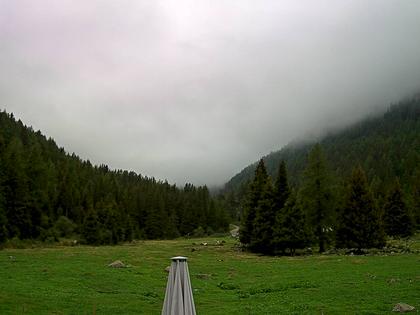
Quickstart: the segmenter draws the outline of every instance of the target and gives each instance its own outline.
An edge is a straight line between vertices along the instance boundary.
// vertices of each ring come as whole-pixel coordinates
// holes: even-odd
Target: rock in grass
[[[196,276],[195,274],[196,278],[204,280],[207,280],[211,278],[211,274],[196,274]]]
[[[117,268],[124,268],[128,267],[122,262],[123,261],[117,260],[108,265],[108,267]]]
[[[415,311],[415,307],[409,305],[404,303],[399,303],[395,305],[392,311],[395,312],[408,312]]]
[[[170,272],[170,268],[172,267],[168,266],[165,268],[165,272],[169,273]]]

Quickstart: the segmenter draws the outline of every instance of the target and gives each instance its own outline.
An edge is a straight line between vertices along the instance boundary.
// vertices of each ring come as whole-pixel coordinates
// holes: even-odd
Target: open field
[[[226,237],[224,246],[214,246],[216,238],[201,239],[183,239],[171,241],[148,241],[119,246],[90,247],[86,246],[25,249],[6,249],[0,251],[0,314],[160,314],[163,301],[167,275],[164,268],[170,264],[169,258],[176,255],[189,256],[189,266],[197,312],[203,314],[387,314],[400,301],[420,308],[420,254],[398,254],[383,256],[357,256],[319,255],[300,257],[265,257],[236,251],[233,247],[235,241]],[[117,258],[128,264],[129,268],[113,269],[106,266]],[[199,245],[202,241],[209,242],[208,246]],[[418,239],[413,246],[418,248]]]

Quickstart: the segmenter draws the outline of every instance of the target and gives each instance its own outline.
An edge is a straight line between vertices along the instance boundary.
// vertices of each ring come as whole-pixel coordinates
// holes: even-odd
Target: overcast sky
[[[187,181],[197,184],[220,184],[261,156],[278,149],[294,139],[316,134],[325,129],[346,125],[406,95],[420,90],[420,1],[399,0],[391,1],[316,1],[194,0],[186,1],[92,0],[88,1],[44,0],[0,0],[0,108],[13,113],[25,123],[55,139],[60,146],[94,163],[104,163],[113,168],[127,169],[182,185]]]

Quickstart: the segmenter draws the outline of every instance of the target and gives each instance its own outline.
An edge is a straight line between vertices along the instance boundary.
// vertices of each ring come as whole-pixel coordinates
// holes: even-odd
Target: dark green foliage
[[[381,211],[388,205],[386,193],[392,185],[395,177],[400,178],[402,194],[406,197],[405,207],[407,216],[412,215],[419,228],[420,221],[420,99],[416,97],[391,106],[383,116],[367,119],[341,131],[324,136],[317,146],[310,142],[298,144],[294,143],[288,145],[281,150],[270,154],[264,158],[266,177],[279,173],[278,179],[274,185],[274,211],[279,217],[275,226],[276,233],[283,228],[279,222],[283,222],[281,216],[286,212],[281,206],[287,198],[282,197],[280,182],[284,182],[285,167],[282,162],[278,168],[279,161],[287,162],[291,186],[298,190],[298,202],[303,212],[312,239],[317,241],[321,253],[337,236],[337,245],[344,247],[381,247],[384,243],[383,217]],[[221,199],[226,200],[232,209],[243,209],[242,232],[252,230],[256,215],[255,191],[255,182],[248,184],[255,170],[260,167],[261,162],[249,166],[230,180],[225,186]],[[345,185],[344,178],[350,177],[352,168],[359,164],[367,171],[362,185],[367,193],[358,199],[350,193],[352,185]],[[240,238],[243,243],[249,244],[251,233],[243,233]],[[285,249],[280,236],[275,241],[278,250]],[[365,209],[362,216],[355,214],[361,209]],[[262,208],[269,209],[268,203],[263,203]],[[410,233],[411,229],[407,226],[405,232]],[[248,185],[248,193],[243,193]],[[407,225],[411,221],[404,219]],[[337,223],[337,212],[340,217]],[[364,217],[371,217],[366,221]]]
[[[33,210],[29,207],[30,197],[27,174],[25,172],[23,156],[24,155],[22,142],[15,138],[9,144],[5,149],[3,155],[3,166],[4,182],[3,180],[4,190],[5,206],[7,215],[9,237],[18,237],[22,239],[26,239],[31,238],[31,234],[33,229],[32,225],[31,210]]]
[[[253,180],[249,187],[249,190],[247,196],[246,203],[242,219],[240,230],[240,241],[244,244],[250,245],[253,241],[252,238],[255,233],[254,228],[254,223],[257,213],[257,208],[259,207],[262,200],[266,195],[265,191],[269,186],[270,179],[269,178],[263,160],[261,159],[255,171],[255,175]]]
[[[1,181],[0,183],[0,244],[4,242],[7,238],[8,236],[7,223],[7,219],[6,212],[4,206],[4,198],[3,200]]]
[[[101,226],[98,219],[98,216],[94,210],[90,210],[87,215],[83,223],[82,228],[82,236],[88,245],[89,244],[97,245],[101,243],[101,237],[102,239],[101,230]]]
[[[88,161],[83,161],[74,154],[68,154],[51,139],[45,138],[39,131],[35,132],[20,121],[16,121],[13,115],[0,111],[0,243],[7,238],[54,240],[61,236],[66,237],[81,234],[89,244],[112,244],[131,240],[135,237],[148,238],[171,238],[192,233],[198,226],[215,231],[224,231],[228,229],[229,218],[224,211],[223,203],[211,198],[207,187],[198,187],[188,184],[185,189],[180,189],[173,185],[131,172],[119,170],[111,170],[105,165],[94,166]],[[70,222],[74,224],[73,232],[69,232]]]
[[[290,192],[287,175],[286,166],[285,162],[283,160],[280,162],[278,174],[274,185],[274,194],[273,198],[275,210],[278,211],[283,208],[289,196]]]
[[[379,212],[376,207],[372,194],[368,185],[365,173],[360,166],[353,170],[347,189],[343,208],[340,213],[338,220],[338,228],[336,238],[336,246],[340,248],[355,248],[359,249],[368,248],[379,248],[385,246],[385,236]]]
[[[296,195],[290,195],[285,162],[280,163],[278,176],[275,182],[275,187],[272,187],[271,181],[266,172],[263,160],[261,160],[258,167],[253,181],[250,186],[250,191],[247,201],[247,210],[243,225],[240,230],[240,238],[243,243],[249,245],[249,249],[252,251],[265,254],[273,254],[280,251],[284,253],[287,248],[290,252],[293,256],[296,249],[304,247],[308,242],[308,235],[304,215],[301,209],[296,203]],[[251,231],[249,235],[245,235],[245,231]],[[253,212],[253,216],[249,215]]]
[[[273,199],[273,189],[270,180],[267,180],[265,184],[262,188],[259,201],[257,206],[255,210],[255,218],[253,222],[253,230],[251,239],[250,244],[250,249],[253,251],[265,254],[270,254],[273,252],[272,243],[273,233],[273,229],[275,222],[276,217]]]
[[[414,216],[415,222],[416,224],[418,229],[420,229],[420,168],[418,168],[416,174],[415,172],[414,181],[412,192],[412,207],[413,211],[412,212]]]
[[[54,225],[54,228],[59,236],[62,237],[69,237],[73,234],[76,227],[76,226],[71,220],[64,216],[60,216]]]
[[[277,213],[276,222],[274,226],[272,246],[273,246],[275,252],[279,251],[283,253],[288,249],[291,255],[294,255],[296,249],[301,249],[308,245],[310,240],[304,213],[301,207],[298,203],[295,193],[291,193],[285,205],[280,212]]]
[[[125,240],[125,227],[121,215],[118,211],[116,203],[113,201],[101,201],[96,207],[98,216],[98,220],[100,233],[100,243],[103,244],[117,244],[117,243]]]
[[[308,219],[309,225],[319,247],[319,252],[324,252],[327,244],[329,242],[328,231],[332,230],[333,222],[333,208],[334,202],[331,187],[331,183],[325,160],[321,146],[318,144],[313,147],[309,155],[307,166],[304,172],[304,178],[299,198]]]
[[[327,134],[319,141],[325,153],[326,160],[332,173],[332,177],[340,179],[349,177],[352,169],[359,164],[366,170],[369,182],[376,181],[374,194],[379,197],[381,193],[386,192],[391,185],[395,177],[399,177],[405,194],[413,194],[414,182],[411,180],[420,163],[420,99],[418,98],[406,100],[396,105],[391,106],[385,114],[374,118],[370,118],[337,132]],[[292,186],[297,187],[301,186],[303,179],[303,172],[306,166],[306,158],[313,146],[314,142],[291,143],[279,151],[267,155],[264,159],[269,175],[275,176],[277,172],[280,161],[284,160],[288,167],[289,179]],[[233,177],[225,186],[225,192],[233,193],[239,204],[243,198],[240,192],[242,186],[252,178],[257,165],[255,162]]]
[[[395,183],[388,193],[384,207],[384,215],[385,231],[387,235],[395,237],[408,237],[414,234],[414,222],[404,199],[402,190],[400,184],[398,180],[396,180]]]
[[[7,217],[5,207],[5,199],[3,189],[3,182],[4,178],[1,169],[0,170],[0,244],[4,242],[8,237],[7,222]],[[2,150],[2,141],[0,137],[0,150]],[[0,157],[0,166],[2,163],[1,158],[1,154]]]
[[[173,223],[172,223],[168,214],[165,210],[164,206],[162,203],[157,207],[159,208],[149,211],[146,219],[145,230],[147,237],[151,239],[160,239],[174,237],[177,232],[172,230]]]

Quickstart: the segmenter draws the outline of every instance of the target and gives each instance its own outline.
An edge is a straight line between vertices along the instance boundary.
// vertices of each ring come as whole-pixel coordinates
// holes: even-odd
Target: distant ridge
[[[225,212],[218,202],[211,197],[206,186],[197,187],[187,183],[183,188],[126,170],[111,170],[105,165],[93,165],[87,160],[83,160],[75,154],[69,154],[62,148],[58,147],[52,138],[47,138],[40,132],[26,126],[12,114],[0,110],[0,244],[15,239],[27,239],[51,242],[57,241],[61,238],[68,238],[90,244],[114,244],[135,239],[166,239],[195,234],[204,235],[228,230],[228,219]]]
[[[406,190],[411,188],[414,175],[419,172],[420,162],[420,93],[409,99],[390,106],[384,114],[373,118],[368,118],[338,132],[329,134],[321,138],[319,142],[323,148],[330,168],[337,177],[344,178],[350,174],[352,168],[359,164],[365,169],[370,181],[374,181],[385,189],[394,177],[399,177]],[[304,143],[290,143],[280,150],[269,154],[263,157],[269,174],[274,178],[281,160],[285,160],[292,185],[299,185],[308,153],[315,142],[311,141]],[[239,193],[253,176],[257,161],[234,176],[225,184],[224,192],[230,192]]]

